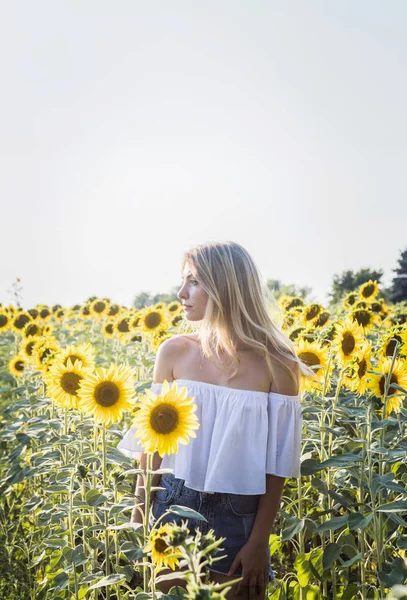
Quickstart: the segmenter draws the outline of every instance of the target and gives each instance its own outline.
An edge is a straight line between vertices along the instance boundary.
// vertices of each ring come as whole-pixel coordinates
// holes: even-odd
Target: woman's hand
[[[240,564],[242,568],[242,575],[243,579],[237,584],[237,593],[244,591],[240,588],[247,586],[249,591],[248,598],[253,599],[263,599],[268,585],[269,577],[268,572],[269,566],[268,541],[263,543],[254,543],[249,540],[241,549],[236,556],[228,573],[231,577]]]

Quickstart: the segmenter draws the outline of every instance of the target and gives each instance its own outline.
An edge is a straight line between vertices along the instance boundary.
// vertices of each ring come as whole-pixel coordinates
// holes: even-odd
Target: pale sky
[[[22,278],[25,309],[38,303],[72,305],[96,294],[129,306],[138,291],[167,292],[180,281],[180,262],[184,250],[209,240],[233,240],[248,248],[264,277],[312,287],[317,298],[324,301],[334,273],[363,267],[382,268],[388,285],[400,251],[407,246],[407,3],[403,0],[204,0],[167,1],[111,0],[3,1],[0,10],[1,91],[0,98],[0,150],[1,246],[0,302],[7,304],[13,300],[8,291],[16,277]]]

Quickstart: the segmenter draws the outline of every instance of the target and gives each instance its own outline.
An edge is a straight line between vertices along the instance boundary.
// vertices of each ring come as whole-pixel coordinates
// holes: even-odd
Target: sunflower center
[[[358,369],[358,375],[359,379],[361,379],[365,376],[367,369],[367,362],[363,357],[359,364]]]
[[[75,373],[71,372],[67,372],[62,375],[60,383],[63,390],[67,393],[71,395],[77,395],[77,390],[78,392],[80,382],[82,378],[81,376]]]
[[[386,354],[388,357],[392,357],[396,346],[396,343],[402,343],[402,340],[400,336],[396,334],[392,337],[396,339],[391,339],[388,343],[386,347]]]
[[[113,325],[112,323],[108,323],[105,327],[105,331],[109,334],[112,334],[113,332]]]
[[[155,312],[151,312],[146,316],[145,320],[145,324],[147,328],[152,329],[158,326],[161,322],[161,317],[160,313],[153,311]]]
[[[381,377],[379,384],[380,391],[382,396],[384,395],[385,391],[385,377]],[[393,372],[390,379],[390,384],[398,384],[398,380],[397,376]],[[389,391],[388,392],[390,396],[395,391],[394,389],[389,387]]]
[[[44,362],[53,355],[53,353],[52,349],[48,348],[47,348],[41,353],[40,358],[40,362],[42,363]]]
[[[305,351],[299,353],[300,360],[310,367],[319,366],[320,364],[320,360],[318,356],[314,353],[310,351]]]
[[[154,543],[155,549],[156,552],[161,553],[165,553],[168,548],[168,546],[166,542],[161,538],[157,538]]]
[[[40,311],[40,315],[43,319],[47,317],[51,314],[49,310],[48,309],[44,309]]]
[[[125,320],[120,321],[117,327],[117,328],[120,332],[125,333],[129,332],[129,326],[128,321],[124,319]]]
[[[31,320],[29,316],[22,314],[24,315],[20,315],[14,322],[15,327],[18,329],[23,329],[24,326]]]
[[[108,314],[111,316],[118,314],[119,310],[119,306],[117,305],[112,305],[109,310]]]
[[[35,324],[32,324],[28,326],[25,332],[26,336],[32,336],[36,335],[39,331],[39,327]]]
[[[120,392],[119,388],[116,383],[109,381],[103,381],[96,386],[94,394],[95,401],[100,405],[104,407],[110,407],[116,404],[120,397]]]
[[[365,310],[357,310],[359,311],[355,311],[354,316],[359,325],[366,326],[370,324],[371,320],[371,316],[369,311]]]
[[[24,371],[24,366],[25,366],[23,361],[19,360],[17,361],[16,361],[14,366],[17,371]]]
[[[373,294],[375,290],[375,286],[372,284],[368,284],[370,285],[365,286],[362,291],[362,295],[364,298],[368,298]]]
[[[0,315],[0,327],[3,327],[7,325],[8,321],[8,320],[7,316],[3,315]]]
[[[33,349],[35,345],[36,342],[34,341],[28,343],[25,349],[26,353],[30,356],[32,356]]]
[[[150,418],[150,424],[152,428],[156,433],[163,434],[168,434],[173,432],[176,428],[178,424],[179,420],[179,416],[178,412],[175,407],[170,404],[166,403],[161,403],[152,410]]]
[[[342,338],[342,342],[341,345],[343,353],[345,356],[349,356],[351,354],[355,347],[356,343],[355,344],[355,339],[352,333],[348,332],[345,332]]]
[[[106,305],[104,302],[100,301],[98,302],[96,302],[93,308],[93,309],[96,313],[100,313],[104,311],[106,307]]]
[[[315,318],[319,313],[321,309],[321,307],[317,304],[313,304],[306,313],[306,320],[311,320]]]
[[[73,366],[76,361],[81,361],[82,359],[76,355],[70,355],[63,361],[64,366],[67,366],[67,363],[70,358],[71,361]]]

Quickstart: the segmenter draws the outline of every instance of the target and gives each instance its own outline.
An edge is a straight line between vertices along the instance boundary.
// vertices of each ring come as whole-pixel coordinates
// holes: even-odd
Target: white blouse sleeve
[[[268,398],[268,429],[267,444],[266,473],[287,478],[296,478],[300,477],[300,463],[302,428],[302,408],[299,398],[295,396],[287,396],[279,394],[275,394],[271,392]]]
[[[144,450],[139,438],[135,436],[136,428],[130,428],[126,433],[120,442],[118,443],[117,447],[125,456],[139,460]],[[151,387],[151,391],[158,395],[160,393],[162,384],[160,383],[153,383]]]

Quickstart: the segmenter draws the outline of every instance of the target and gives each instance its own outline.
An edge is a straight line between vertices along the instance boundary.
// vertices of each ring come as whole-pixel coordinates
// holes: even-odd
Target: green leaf
[[[125,542],[124,542],[120,548],[120,552],[122,552],[130,562],[131,561],[137,560],[145,556],[144,552],[143,554],[143,549],[137,546],[135,546],[133,542],[127,541]]]
[[[358,562],[361,560],[363,560],[363,555],[362,553],[358,553],[347,561],[342,562],[342,567],[348,567],[352,565],[356,562]]]
[[[310,574],[309,559],[309,553],[298,553],[295,560],[294,565],[297,575],[298,581],[301,587],[305,587],[309,582],[310,577],[311,573]]]
[[[395,502],[391,502],[387,504],[381,505],[375,509],[379,512],[394,512],[407,513],[407,500],[400,500]]]
[[[126,579],[125,575],[117,574],[113,574],[103,578],[95,584],[89,587],[88,590],[96,589],[97,588],[104,587],[119,583],[125,580]]]
[[[348,526],[350,530],[359,529],[363,529],[369,524],[373,517],[373,513],[371,513],[366,516],[360,513],[355,512],[348,516]]]
[[[318,472],[323,468],[319,462],[314,459],[305,459],[307,460],[303,460],[300,467],[301,471],[301,476],[309,476],[314,474]]]
[[[89,506],[98,506],[104,503],[108,500],[108,498],[102,494],[96,489],[90,489],[86,494],[86,498],[85,496],[86,501]]]
[[[347,523],[348,518],[347,514],[343,516],[333,517],[333,518],[326,521],[320,524],[315,530],[316,532],[329,531],[334,531],[339,528],[343,526]]]
[[[341,546],[336,543],[329,543],[326,547],[323,556],[323,566],[324,570],[329,569],[338,558],[341,552]]]
[[[186,507],[178,505],[171,505],[169,509],[168,508],[169,512],[173,513],[179,516],[188,518],[192,519],[201,520],[207,522],[206,518],[196,511],[188,507]]]
[[[304,519],[298,519],[295,515],[286,520],[284,528],[282,534],[282,541],[286,541],[291,539],[304,528]]]
[[[46,539],[43,542],[44,545],[51,548],[61,548],[65,546],[67,541],[63,538],[57,537],[51,537]]]

